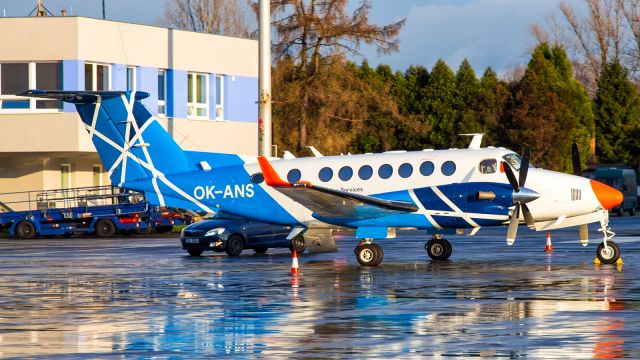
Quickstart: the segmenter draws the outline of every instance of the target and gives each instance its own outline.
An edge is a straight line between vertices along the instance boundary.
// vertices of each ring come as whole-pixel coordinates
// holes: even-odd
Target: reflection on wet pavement
[[[640,358],[640,283],[638,223],[625,219],[617,224],[625,265],[621,268],[592,264],[596,240],[584,249],[571,231],[554,233],[554,254],[544,254],[544,234],[525,231],[514,247],[504,246],[504,231],[484,231],[474,237],[450,237],[455,248],[451,261],[431,263],[422,247],[427,237],[407,231],[397,239],[380,241],[385,251],[385,263],[377,268],[360,268],[353,256],[354,239],[348,235],[340,236],[338,253],[301,256],[302,277],[289,276],[290,253],[280,250],[257,256],[247,250],[239,259],[217,254],[196,258],[185,256],[176,239],[45,239],[28,241],[0,240],[0,356],[10,358],[103,357],[107,356],[177,358],[212,355],[269,358],[298,357],[473,357],[582,358]]]

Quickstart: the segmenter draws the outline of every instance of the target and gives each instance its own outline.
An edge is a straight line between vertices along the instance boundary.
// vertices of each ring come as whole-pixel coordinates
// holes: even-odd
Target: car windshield
[[[511,166],[517,171],[520,171],[521,159],[519,155],[515,153],[511,153],[503,156],[503,159]],[[535,168],[534,164],[529,163],[529,168]]]

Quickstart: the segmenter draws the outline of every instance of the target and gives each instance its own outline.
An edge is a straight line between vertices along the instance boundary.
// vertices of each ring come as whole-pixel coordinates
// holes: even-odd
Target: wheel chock
[[[594,264],[599,265],[601,264],[600,260],[596,257],[593,262]]]
[[[616,265],[620,265],[624,264],[621,258],[618,258],[617,262],[616,260]]]

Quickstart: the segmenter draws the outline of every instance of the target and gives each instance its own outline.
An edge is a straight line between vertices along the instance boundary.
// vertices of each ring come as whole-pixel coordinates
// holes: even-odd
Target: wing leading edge
[[[282,179],[264,156],[259,156],[258,161],[266,183],[293,200],[301,204],[322,218],[344,218],[361,219],[374,218],[403,213],[417,212],[419,208],[411,203],[400,201],[388,200],[317,186],[305,181],[300,181],[292,184]]]

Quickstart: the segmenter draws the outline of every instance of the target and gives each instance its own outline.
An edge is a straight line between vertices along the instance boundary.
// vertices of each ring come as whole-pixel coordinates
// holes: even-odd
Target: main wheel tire
[[[622,207],[619,207],[616,211],[616,212],[619,217],[622,217],[624,215],[624,211],[623,211]]]
[[[235,257],[240,255],[244,247],[244,240],[242,236],[237,234],[233,234],[235,235],[230,236],[226,243],[226,247],[225,250],[229,257],[230,256],[231,256]]]
[[[194,256],[195,257],[200,256],[203,252],[203,250],[197,250],[193,249],[191,250],[187,250],[190,256]]]
[[[160,234],[167,233],[173,230],[173,226],[171,225],[167,225],[165,226],[159,226],[155,228],[156,232]]]
[[[635,216],[636,211],[634,207],[633,207],[629,209],[629,215],[631,216]]]
[[[292,239],[289,248],[290,252],[294,253],[293,252],[295,248],[297,254],[302,254],[306,249],[306,245],[305,240],[303,236],[299,234]]]
[[[27,221],[22,221],[16,225],[15,232],[15,236],[20,239],[30,239],[34,237],[35,235],[35,227],[31,222]]]
[[[361,266],[377,266],[382,262],[383,258],[383,253],[382,249],[379,245],[375,244],[366,244],[358,246],[356,249],[356,257],[358,261]]]
[[[596,251],[597,253],[597,257],[601,263],[606,264],[615,264],[620,257],[620,251],[619,247],[615,242],[611,241],[607,241],[608,248],[605,248],[604,243],[599,244]]]
[[[105,219],[99,219],[95,226],[95,231],[97,236],[100,237],[110,237],[114,235],[116,231],[116,230],[115,226],[111,220]]]
[[[259,254],[263,254],[267,252],[269,248],[268,247],[260,246],[258,247],[254,247],[253,249],[255,253]]]
[[[435,260],[445,260],[449,258],[452,253],[452,245],[448,240],[444,239],[433,239],[428,241],[425,247],[429,257]]]

